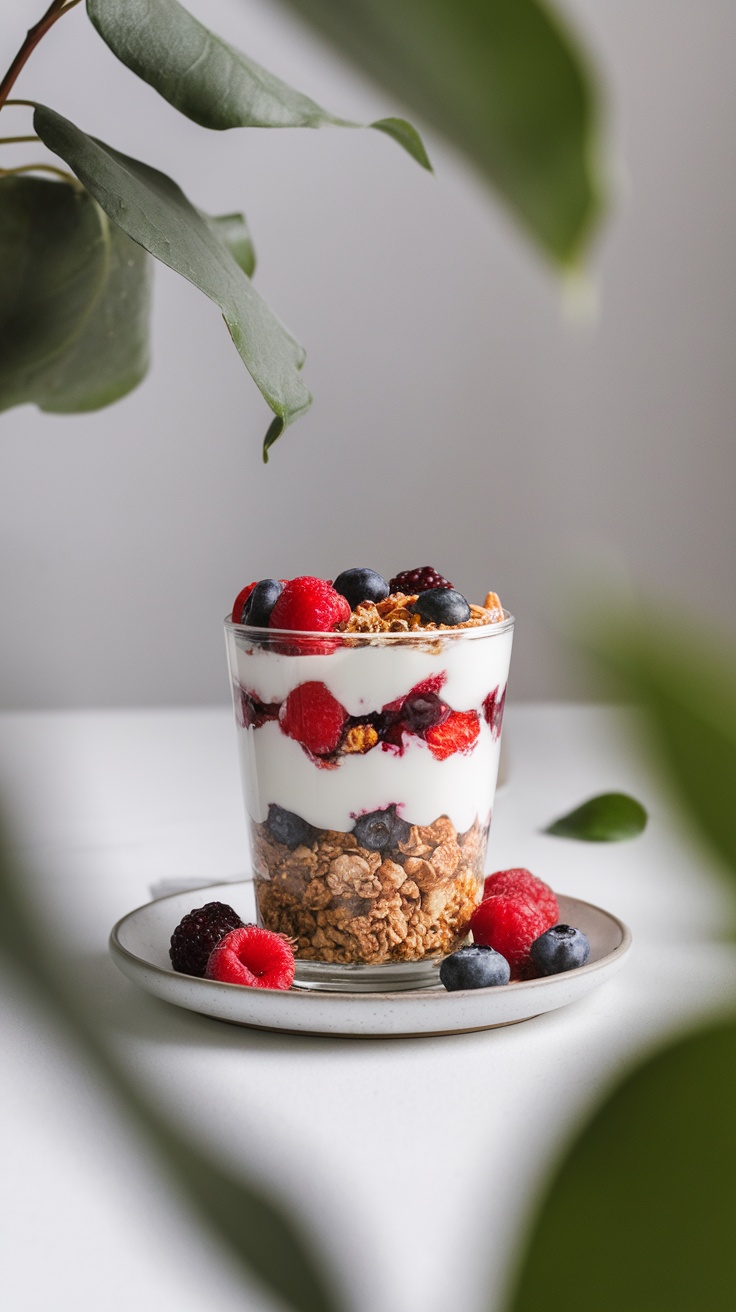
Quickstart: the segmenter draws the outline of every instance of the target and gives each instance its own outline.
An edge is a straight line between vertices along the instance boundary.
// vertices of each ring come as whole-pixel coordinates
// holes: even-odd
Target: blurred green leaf
[[[549,826],[545,832],[552,835],[590,842],[614,842],[630,839],[639,835],[646,828],[647,814],[643,806],[631,796],[621,793],[608,793],[593,797]]]
[[[228,249],[238,265],[249,278],[253,276],[256,266],[255,248],[245,216],[240,212],[217,216],[205,216]]]
[[[563,267],[578,264],[604,210],[598,93],[585,56],[559,16],[538,0],[403,0],[389,5],[383,0],[288,0],[289,5],[363,70],[454,143],[484,175],[516,219],[547,255]]]
[[[23,878],[0,833],[0,950],[13,963],[34,993],[55,1018],[70,1041],[86,1056],[118,1103],[147,1139],[185,1200],[248,1275],[255,1275],[294,1312],[340,1312],[341,1304],[321,1257],[315,1252],[294,1217],[261,1185],[228,1170],[190,1143],[168,1121],[155,1104],[149,1102],[109,1050],[90,1011],[88,998],[75,982],[75,964],[60,953],[56,939],[43,929],[25,899]]]
[[[736,1104],[736,1022],[730,1021],[686,1038],[647,1061],[624,1080],[590,1121],[553,1177],[534,1223],[508,1312],[566,1312],[581,1303],[600,1312],[694,1312],[732,1309],[736,1287],[736,1142],[734,1119]]]
[[[63,158],[113,222],[158,259],[190,281],[219,306],[240,356],[276,417],[280,432],[308,408],[312,399],[298,372],[304,359],[304,351],[274,315],[237,264],[213,225],[193,206],[173,180],[150,166],[124,155],[85,133],[49,108],[39,105],[34,112],[34,128],[49,149]]]
[[[237,127],[281,128],[285,127],[362,126],[330,114],[310,98],[293,89],[206,28],[175,0],[91,0],[87,0],[88,15],[103,40],[124,64],[163,96],[172,106],[203,127],[220,130]],[[427,169],[430,165],[417,131],[400,119],[389,119],[368,125],[389,134]]]

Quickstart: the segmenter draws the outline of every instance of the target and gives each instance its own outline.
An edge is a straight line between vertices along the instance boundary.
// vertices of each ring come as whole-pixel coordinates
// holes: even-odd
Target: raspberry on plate
[[[432,567],[426,566],[415,569],[402,571],[390,580],[389,586],[392,593],[400,592],[406,595],[421,593],[432,589],[443,588],[452,589],[454,585],[444,578]]]
[[[293,950],[289,939],[284,935],[275,933],[255,925],[249,924],[230,931],[211,952],[206,969],[206,979],[254,987],[288,990],[292,985],[295,971]]]
[[[269,626],[274,628],[305,631],[328,632],[341,622],[346,622],[350,617],[350,606],[347,600],[337,592],[329,582],[312,576],[301,576],[287,582],[271,612]]]
[[[530,949],[533,942],[549,928],[549,923],[543,912],[531,902],[520,897],[497,895],[486,899],[477,907],[470,921],[470,927],[475,943],[491,946],[507,960],[511,969],[511,980],[517,980],[531,977],[535,974],[530,957]]]
[[[339,744],[347,717],[347,713],[342,706],[333,696],[325,684],[319,681],[309,681],[299,685],[288,695],[279,712],[279,721],[283,733],[299,742],[306,750],[316,756],[325,756],[333,752]]]
[[[453,712],[443,722],[429,727],[425,733],[425,738],[434,757],[441,761],[459,751],[468,752],[472,749],[479,734],[480,726],[478,714],[473,710],[466,712]]]
[[[527,868],[512,868],[489,875],[484,881],[483,900],[498,895],[521,898],[532,902],[547,918],[547,928],[559,922],[559,909],[556,897],[550,886],[532,874]]]
[[[170,958],[175,971],[199,977],[204,977],[208,959],[211,952],[225,934],[244,923],[231,906],[218,901],[213,901],[186,914],[172,934],[170,946]]]

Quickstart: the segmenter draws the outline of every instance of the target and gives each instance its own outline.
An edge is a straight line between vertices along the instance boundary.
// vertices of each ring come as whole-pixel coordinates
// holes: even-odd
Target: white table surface
[[[619,976],[578,1005],[512,1028],[451,1038],[387,1041],[324,1040],[250,1032],[180,1011],[143,994],[116,971],[105,950],[109,928],[125,911],[190,879],[193,885],[244,876],[247,863],[234,734],[228,710],[10,714],[0,717],[0,791],[25,855],[30,889],[44,925],[70,948],[121,1059],[179,1123],[234,1163],[242,1162],[286,1195],[331,1259],[354,1312],[436,1312],[456,1304],[461,1286],[463,1312],[501,1312],[503,1277],[533,1191],[579,1114],[634,1057],[696,1017],[718,1011],[736,984],[736,952],[723,942],[729,907],[711,861],[686,835],[632,746],[630,715],[608,708],[539,705],[509,708],[505,730],[510,763],[510,782],[497,798],[489,860],[492,869],[524,864],[564,892],[598,903],[626,920],[634,932],[634,953]],[[6,970],[0,1082],[2,1302],[16,1312],[81,1310],[175,1312],[275,1307],[254,1285],[245,1296],[226,1263],[199,1234],[77,1055],[69,1053]],[[550,820],[595,792],[612,789],[631,791],[651,809],[650,826],[634,843],[597,846],[554,839],[539,832]]]

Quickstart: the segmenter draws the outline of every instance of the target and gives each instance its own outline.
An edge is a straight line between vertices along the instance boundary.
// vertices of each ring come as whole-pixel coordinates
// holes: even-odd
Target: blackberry
[[[215,901],[189,912],[181,921],[172,934],[169,955],[175,971],[193,976],[204,977],[210,954],[225,935],[234,929],[242,927],[243,922],[233,908],[226,904]]]
[[[403,571],[390,580],[389,586],[392,593],[399,592],[409,595],[439,588],[450,589],[454,586],[430,566],[426,566],[416,569]]]

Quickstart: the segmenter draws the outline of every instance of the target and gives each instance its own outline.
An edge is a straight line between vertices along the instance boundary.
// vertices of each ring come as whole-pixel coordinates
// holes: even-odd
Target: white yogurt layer
[[[255,822],[265,822],[271,802],[299,815],[317,828],[350,831],[358,814],[383,809],[395,802],[402,818],[419,825],[429,825],[439,816],[448,815],[458,832],[466,831],[478,816],[484,822],[492,806],[498,768],[499,739],[493,740],[489,726],[482,720],[479,737],[470,753],[457,752],[443,761],[436,760],[425,741],[411,736],[402,756],[378,746],[364,755],[345,755],[334,769],[318,768],[296,741],[285,736],[276,721],[269,721],[257,729],[238,730],[246,809]]]
[[[228,649],[233,679],[264,704],[282,703],[296,686],[312,680],[324,683],[350,716],[365,716],[406,695],[417,684],[433,676],[445,675],[439,695],[455,711],[475,710],[480,716],[480,733],[470,753],[458,752],[439,762],[422,739],[406,735],[403,755],[377,745],[365,754],[343,755],[333,769],[319,768],[296,741],[285,736],[275,720],[238,732],[246,809],[255,822],[264,822],[271,802],[299,815],[317,828],[349,831],[357,815],[396,804],[400,815],[411,823],[426,825],[446,814],[461,833],[478,817],[485,821],[491,808],[495,790],[500,745],[483,717],[482,704],[489,693],[506,686],[512,641],[512,629],[466,631],[462,638],[449,638],[437,653],[396,642],[339,649],[325,655],[288,656],[260,647],[248,648],[243,635],[228,630]]]

